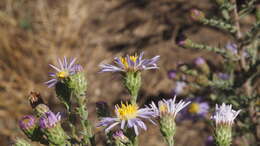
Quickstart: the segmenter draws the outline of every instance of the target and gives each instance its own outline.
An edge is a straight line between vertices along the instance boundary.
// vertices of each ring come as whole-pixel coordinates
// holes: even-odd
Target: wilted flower
[[[143,70],[156,69],[158,68],[157,64],[156,64],[159,59],[159,56],[156,56],[151,59],[144,59],[142,58],[144,53],[142,52],[139,56],[137,55],[131,56],[127,55],[126,57],[118,57],[114,58],[114,61],[116,65],[106,64],[102,64],[100,65],[101,69],[101,72],[127,72],[132,71],[134,72]]]
[[[19,121],[19,125],[22,130],[25,131],[29,130],[35,127],[36,125],[36,118],[35,120],[34,116],[30,115],[25,115],[27,116],[23,116],[21,120]]]
[[[73,59],[67,60],[67,59],[65,56],[63,60],[59,59],[58,58],[59,67],[53,66],[55,65],[49,64],[49,66],[50,66],[57,72],[53,73],[48,74],[54,79],[48,80],[50,81],[44,82],[49,86],[47,87],[52,87],[56,85],[58,81],[62,80],[68,77],[69,76],[74,74],[77,73],[77,72],[82,70],[82,67],[78,64],[74,64],[76,60],[75,58]]]
[[[142,122],[141,118],[146,119],[152,122],[153,122],[150,118],[154,116],[154,112],[150,110],[152,109],[146,108],[140,108],[140,110],[136,104],[123,104],[122,102],[121,106],[117,105],[115,107],[115,111],[116,117],[114,118],[110,117],[106,117],[102,118],[98,125],[99,126],[103,126],[108,127],[104,130],[107,132],[111,129],[117,125],[120,125],[120,129],[124,129],[126,125],[129,128],[134,128],[135,134],[138,135],[139,133],[138,127],[139,128],[146,130],[147,128],[143,121]]]
[[[174,117],[175,118],[177,114],[178,113],[189,104],[190,104],[190,102],[186,102],[182,100],[177,103],[176,102],[176,96],[172,99],[164,100],[166,99],[164,99],[158,102],[158,106],[157,107],[153,101],[150,105],[150,106],[152,110],[153,112],[154,110],[155,115],[161,117],[166,116],[164,115],[169,115]]]
[[[214,116],[213,114],[212,119],[216,122],[214,123],[218,126],[219,125],[225,124],[223,125],[232,125],[234,121],[235,118],[237,117],[241,110],[236,111],[232,109],[232,105],[226,105],[224,102],[221,106],[217,105],[216,104],[215,111],[216,109]]]
[[[61,118],[61,117],[60,113],[57,113],[56,116],[53,112],[49,111],[50,112],[46,112],[45,115],[43,115],[40,119],[40,126],[42,129],[51,128],[55,126],[56,124],[60,122]]]

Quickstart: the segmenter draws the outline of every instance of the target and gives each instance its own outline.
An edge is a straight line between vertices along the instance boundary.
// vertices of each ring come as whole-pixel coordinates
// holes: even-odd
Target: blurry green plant
[[[210,100],[216,103],[223,103],[223,102],[231,104],[237,109],[241,109],[241,112],[238,123],[239,127],[235,129],[235,136],[245,136],[248,140],[249,145],[255,145],[259,144],[260,138],[259,131],[260,133],[259,124],[260,119],[259,116],[259,107],[260,95],[257,91],[256,81],[260,74],[260,57],[259,53],[260,47],[260,4],[255,0],[251,0],[245,1],[243,5],[238,5],[238,1],[234,0],[216,0],[217,6],[218,4],[220,14],[219,19],[215,19],[219,17],[214,15],[214,19],[207,17],[205,13],[197,9],[192,9],[190,15],[192,20],[208,26],[214,27],[224,32],[231,37],[231,41],[223,48],[202,44],[194,42],[183,34],[179,35],[176,40],[177,44],[185,48],[190,48],[204,50],[217,53],[225,60],[221,66],[221,71],[216,71],[202,58],[196,59],[193,66],[183,64],[179,66],[177,70],[169,75],[175,75],[171,78],[178,82],[183,82],[183,86],[178,85],[175,89],[178,87],[176,94],[193,97],[198,96],[208,96]],[[256,19],[251,23],[251,27],[247,29],[241,29],[241,19],[249,15],[252,16]]]

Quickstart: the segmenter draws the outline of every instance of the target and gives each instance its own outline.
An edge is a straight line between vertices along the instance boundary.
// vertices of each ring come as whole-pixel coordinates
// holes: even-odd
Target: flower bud
[[[192,9],[190,12],[190,16],[193,21],[201,21],[205,18],[205,14],[201,11],[197,9]]]
[[[122,130],[117,130],[119,131],[114,132],[112,136],[115,141],[116,146],[125,146],[125,144],[129,142],[129,140],[124,134]]]
[[[16,140],[13,146],[31,146],[31,144],[27,141],[23,139],[19,139],[21,138],[17,139]]]
[[[61,121],[61,117],[59,113],[56,114],[56,115],[52,112],[50,111],[44,114],[40,119],[40,127],[44,134],[47,138],[49,142],[55,145],[66,145],[68,136],[67,135],[61,126],[60,119]]]
[[[84,72],[77,72],[77,73],[69,77],[69,78],[65,83],[71,91],[73,95],[77,98],[78,102],[84,102],[85,98],[85,93],[87,89],[87,82],[84,75]],[[83,68],[79,65],[75,67],[79,68]],[[80,71],[83,69],[78,69],[76,70]]]
[[[44,104],[40,104],[36,106],[34,110],[34,113],[38,116],[36,117],[40,117],[44,115],[46,115],[44,114],[50,111],[50,110],[48,106]]]
[[[19,122],[19,126],[24,133],[29,137],[32,137],[34,133],[34,131],[37,125],[36,124],[36,119],[31,115],[25,115],[27,116],[23,116],[21,120]]]
[[[196,58],[194,62],[195,62],[196,67],[203,73],[207,75],[210,73],[210,69],[205,59],[201,57],[197,57],[199,58]]]

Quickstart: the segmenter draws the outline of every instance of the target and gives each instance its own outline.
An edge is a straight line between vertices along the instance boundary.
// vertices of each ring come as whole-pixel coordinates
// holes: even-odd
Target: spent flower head
[[[166,99],[164,99],[158,102],[158,107],[153,101],[150,105],[151,109],[154,113],[157,116],[162,117],[166,115],[170,115],[174,117],[175,118],[177,114],[178,113],[189,104],[190,104],[190,102],[186,102],[182,100],[177,103],[176,100],[176,96],[172,99],[164,100]]]
[[[223,102],[221,106],[217,105],[216,104],[215,110],[216,110],[213,116],[212,115],[212,119],[216,122],[214,123],[218,126],[219,125],[230,125],[230,127],[233,123],[235,118],[237,117],[241,110],[236,111],[232,109],[232,105],[227,105],[224,103]]]
[[[152,69],[157,69],[158,67],[156,63],[157,63],[160,57],[158,56],[156,56],[150,59],[143,59],[144,52],[143,54],[143,52],[138,56],[139,55],[134,55],[132,56],[126,55],[126,57],[115,57],[114,60],[115,65],[107,64],[102,64],[100,65],[101,69],[101,72],[126,72],[133,71],[133,72]]]
[[[60,113],[57,113],[56,115],[51,111],[47,112],[46,111],[45,115],[44,115],[40,118],[39,125],[40,123],[40,128],[44,129],[48,128],[52,128],[53,127],[60,122],[61,118],[61,117]]]
[[[115,112],[116,116],[115,118],[111,117],[106,117],[102,118],[98,125],[98,127],[101,126],[108,127],[104,130],[107,132],[111,130],[114,127],[118,125],[120,125],[120,128],[123,129],[126,127],[129,128],[134,128],[135,134],[138,135],[139,135],[139,128],[146,130],[147,128],[145,124],[142,120],[142,119],[146,119],[152,122],[151,117],[153,117],[155,116],[153,111],[151,109],[147,108],[138,108],[137,104],[124,104],[122,102],[120,106],[118,105],[115,106]]]
[[[75,64],[76,59],[75,58],[71,59],[67,59],[65,56],[62,61],[62,59],[58,59],[59,66],[58,67],[51,64],[48,65],[53,68],[56,71],[49,74],[53,79],[49,80],[50,81],[44,82],[49,86],[47,87],[52,87],[54,86],[60,81],[82,70],[82,69],[81,65],[77,64]]]

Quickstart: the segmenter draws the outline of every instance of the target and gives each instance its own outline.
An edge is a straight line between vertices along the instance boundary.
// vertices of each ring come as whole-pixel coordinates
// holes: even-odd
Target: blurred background
[[[193,40],[198,42],[215,45],[223,45],[227,43],[227,36],[218,31],[207,28],[191,22],[188,17],[188,13],[191,8],[198,8],[210,14],[216,12],[216,6],[208,0],[0,0],[0,100],[0,146],[10,145],[8,144],[17,137],[24,137],[17,124],[18,119],[27,114],[31,113],[31,108],[28,102],[27,97],[30,91],[36,91],[41,93],[44,99],[54,111],[62,111],[63,107],[57,102],[53,89],[47,87],[43,83],[48,80],[48,74],[51,70],[47,64],[55,64],[57,58],[65,56],[70,57],[76,57],[79,63],[83,65],[89,85],[87,95],[89,101],[88,105],[90,112],[90,117],[93,123],[98,121],[95,112],[95,103],[99,101],[106,101],[110,106],[112,111],[114,103],[120,100],[125,100],[129,99],[128,93],[124,89],[117,74],[106,73],[100,74],[98,65],[105,62],[110,63],[115,56],[144,51],[146,57],[150,58],[156,55],[162,56],[159,62],[160,69],[156,71],[147,71],[143,73],[143,84],[139,100],[141,104],[156,97],[171,97],[174,84],[168,77],[167,73],[170,69],[175,68],[177,64],[191,62],[197,57],[202,56],[209,60],[214,60],[212,64],[217,64],[222,61],[218,56],[206,52],[180,48],[175,43],[175,39],[178,32],[183,31]],[[176,137],[176,146],[200,146],[204,144],[210,134],[210,126],[206,126],[205,122],[184,121],[179,124]],[[148,131],[142,133],[140,138],[141,146],[156,146],[165,144],[156,126],[149,125]],[[96,129],[97,137],[102,137],[103,133],[102,129]],[[103,145],[104,141],[99,138],[98,145]]]

